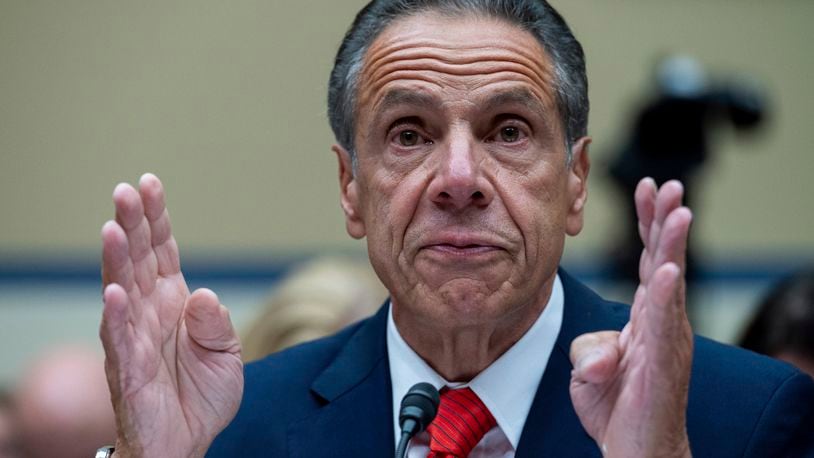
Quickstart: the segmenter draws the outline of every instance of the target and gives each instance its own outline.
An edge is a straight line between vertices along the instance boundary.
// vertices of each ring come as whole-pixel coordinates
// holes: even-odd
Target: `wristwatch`
[[[115,450],[113,446],[104,446],[106,447],[102,447],[97,450],[94,458],[110,458],[112,457]]]

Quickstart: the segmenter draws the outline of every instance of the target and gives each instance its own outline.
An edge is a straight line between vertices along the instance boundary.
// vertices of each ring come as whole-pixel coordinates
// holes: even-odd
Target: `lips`
[[[429,237],[421,243],[422,250],[428,250],[439,253],[460,256],[486,254],[496,251],[505,250],[502,243],[490,237],[470,234],[452,233],[440,233]]]
[[[487,245],[474,245],[458,246],[450,244],[441,244],[430,245],[423,248],[455,255],[472,255],[483,254],[494,251],[499,250],[498,247]]]

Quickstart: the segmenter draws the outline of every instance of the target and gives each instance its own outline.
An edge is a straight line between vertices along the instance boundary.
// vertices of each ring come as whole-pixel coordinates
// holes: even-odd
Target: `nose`
[[[440,155],[437,171],[428,190],[432,201],[440,207],[450,210],[462,210],[471,206],[482,208],[488,206],[494,196],[495,192],[491,183],[484,174],[483,164],[477,153],[475,143],[469,136],[458,135],[452,137],[443,150],[439,151]]]

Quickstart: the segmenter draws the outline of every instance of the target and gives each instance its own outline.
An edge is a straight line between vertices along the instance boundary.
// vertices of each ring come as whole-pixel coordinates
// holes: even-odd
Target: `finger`
[[[684,280],[683,273],[685,269],[687,243],[689,230],[692,220],[692,212],[686,207],[679,207],[667,216],[658,241],[659,246],[652,248],[654,255],[647,255],[647,261],[643,259],[640,268],[642,282],[636,292],[631,313],[631,323],[635,329],[639,329],[642,315],[652,302],[652,295],[659,293],[651,291],[656,281],[663,281],[663,279],[656,280],[654,277],[657,270],[667,264],[675,264],[679,269],[679,274],[677,290],[682,308],[684,304]]]
[[[165,201],[165,195],[163,185],[157,176],[147,172],[141,177],[139,191],[151,236],[150,242],[152,246],[156,257],[158,274],[164,276],[180,273],[180,260],[176,242],[172,236],[170,220]]]
[[[150,229],[141,197],[133,187],[126,183],[121,183],[114,189],[113,198],[116,209],[116,220],[125,232],[128,241],[130,261],[133,265],[133,271],[135,283],[143,294],[148,294],[154,289],[157,276],[157,269],[155,257],[152,247]]]
[[[221,305],[216,294],[208,289],[202,288],[197,290],[189,297],[185,313],[185,320],[188,334],[197,344],[208,350],[239,353],[240,349],[239,341],[231,321],[228,310],[225,306]]]
[[[642,281],[647,282],[654,269],[661,265],[654,259],[667,215],[680,206],[683,195],[683,186],[678,180],[671,180],[666,183],[658,190],[655,201],[654,212],[654,216],[647,231],[648,238],[643,240],[645,250],[640,260],[640,277]]]
[[[686,207],[678,207],[668,215],[661,230],[661,234],[653,258],[654,267],[658,267],[669,262],[674,263],[679,266],[680,270],[684,272],[686,261],[686,253],[689,230],[692,220],[692,212]]]
[[[582,381],[595,384],[601,384],[612,378],[618,367],[621,356],[619,345],[619,331],[601,331],[580,335],[571,343],[570,357],[574,370],[571,378],[576,381]]]
[[[116,212],[116,220],[127,235],[130,248],[130,255],[133,260],[137,261],[144,257],[151,250],[149,225],[147,223],[144,213],[144,209],[140,195],[132,186],[127,183],[121,183],[114,188],[113,196]]]
[[[645,316],[640,331],[642,338],[642,347],[648,350],[657,361],[671,360],[675,356],[682,344],[691,344],[691,330],[687,320],[683,294],[680,293],[682,279],[680,267],[674,263],[666,263],[658,268],[654,273],[652,282],[647,291]]]
[[[117,368],[122,367],[122,362],[129,360],[127,337],[128,339],[128,299],[127,292],[119,285],[114,282],[105,287],[103,294],[104,305],[99,332],[106,358],[105,364],[111,389],[118,389],[118,384],[112,382],[119,379]]]
[[[679,180],[670,180],[662,185],[657,194],[655,209],[654,221],[658,222],[662,222],[671,211],[679,206],[680,206],[683,195],[683,186]]]
[[[129,246],[126,234],[119,224],[114,221],[108,221],[102,228],[101,232],[103,245],[102,256],[102,271],[103,287],[115,282],[127,291],[133,290],[134,282],[133,271],[129,253]]]
[[[663,383],[686,387],[689,377],[689,367],[692,361],[692,351],[693,347],[692,330],[686,314],[684,295],[682,289],[682,275],[679,266],[673,263],[667,263],[655,270],[651,284],[647,292],[645,315],[642,321],[642,327],[635,338],[645,353],[646,367],[652,376],[660,378]]]
[[[627,334],[634,332],[638,329],[640,318],[643,312],[644,302],[646,295],[646,287],[641,283],[637,288],[634,296],[630,313],[630,318],[628,323],[623,331],[623,335],[620,338],[620,344],[623,349],[627,344]]]
[[[655,182],[651,177],[646,177],[639,181],[634,194],[634,198],[638,220],[638,227],[641,240],[646,244],[649,239],[649,230],[653,220],[655,212],[655,203],[657,192],[657,187]]]
[[[683,195],[683,186],[678,180],[670,180],[660,187],[657,193],[654,210],[654,217],[652,222],[649,236],[649,240],[644,242],[646,247],[652,247],[657,245],[666,217],[674,210],[680,206]]]

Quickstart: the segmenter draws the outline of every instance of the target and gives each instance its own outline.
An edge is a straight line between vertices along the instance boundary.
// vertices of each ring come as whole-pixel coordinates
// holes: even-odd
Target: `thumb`
[[[225,306],[221,305],[217,296],[212,290],[201,288],[192,293],[189,297],[185,309],[185,322],[188,334],[197,344],[209,350],[236,353],[240,353],[240,343],[230,319],[229,312]]]
[[[610,379],[614,374],[619,364],[621,353],[619,346],[619,331],[600,331],[581,335],[572,342],[570,352],[570,357],[574,370],[571,378],[576,381],[581,381],[596,384],[600,384]]]

